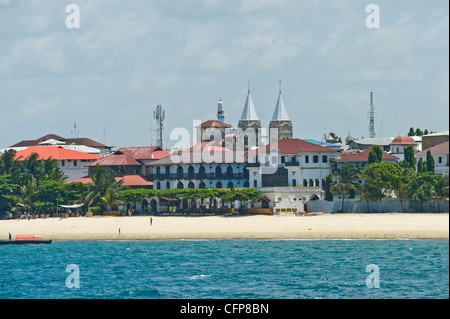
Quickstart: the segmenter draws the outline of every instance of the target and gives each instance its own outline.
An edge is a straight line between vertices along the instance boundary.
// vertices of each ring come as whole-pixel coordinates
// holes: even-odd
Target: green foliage
[[[414,154],[414,148],[410,145],[404,149],[404,160],[400,162],[400,165],[403,167],[413,169],[415,170],[416,166],[416,160]]]
[[[383,152],[382,148],[378,145],[373,145],[369,153],[369,156],[368,161],[369,165],[375,163],[380,163],[382,160]]]
[[[332,191],[331,190],[331,186],[333,185],[334,181],[333,175],[331,173],[326,177],[325,182],[324,188],[325,194],[325,200],[329,201],[333,201],[334,199],[334,195]]]
[[[412,127],[410,127],[408,134],[408,136],[414,136],[415,134],[414,128]]]
[[[417,173],[423,173],[424,171],[424,164],[422,158],[419,158],[419,160],[417,164]]]
[[[432,155],[430,150],[428,150],[426,156],[426,171],[434,174],[435,168],[435,164],[434,157]]]
[[[351,188],[355,190],[359,189],[361,185],[359,183],[357,179],[358,175],[357,169],[350,163],[347,162],[342,165],[340,172],[335,172],[335,178],[338,180],[331,186],[330,191],[334,193],[338,193],[342,195],[341,211],[343,211],[344,203],[344,198]]]

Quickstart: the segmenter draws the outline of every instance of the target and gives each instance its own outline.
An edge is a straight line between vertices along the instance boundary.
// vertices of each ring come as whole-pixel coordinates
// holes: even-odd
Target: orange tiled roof
[[[60,146],[36,146],[32,147],[29,147],[23,150],[17,152],[15,158],[18,160],[24,160],[30,156],[34,153],[39,154],[38,159],[43,160],[51,158],[58,160],[96,160],[101,158],[101,156],[93,154],[67,149]]]

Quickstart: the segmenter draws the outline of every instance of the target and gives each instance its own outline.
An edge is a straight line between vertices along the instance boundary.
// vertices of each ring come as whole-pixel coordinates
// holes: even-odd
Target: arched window
[[[188,188],[195,188],[194,184],[191,180],[188,184]]]
[[[182,182],[178,182],[177,187],[177,189],[184,189],[184,186]]]
[[[191,179],[195,178],[195,174],[194,167],[191,166],[191,164],[188,168],[188,178]]]
[[[204,182],[202,180],[199,185],[199,189],[204,189],[206,186]]]
[[[161,185],[159,181],[158,180],[156,187],[158,190],[161,189]]]
[[[243,187],[249,187],[249,182],[247,181],[245,181]]]
[[[228,166],[226,172],[226,179],[232,179],[233,177],[233,170],[231,166]]]
[[[223,186],[221,182],[220,181],[216,183],[216,188],[223,188]]]
[[[229,183],[228,181],[227,188],[231,188],[230,189],[234,187],[233,183],[230,181]]]
[[[160,174],[160,168],[158,165],[156,168],[156,175],[159,176]]]
[[[184,171],[182,166],[178,166],[177,169],[177,178],[179,179],[183,179],[183,177]]]
[[[170,189],[170,183],[168,180],[166,183],[166,189]]]
[[[220,166],[221,165],[218,165],[215,170],[215,177],[217,178],[221,178],[222,176],[222,170]]]
[[[206,171],[204,166],[203,168],[202,164],[199,168],[199,171],[198,176],[201,180],[201,178],[205,178],[206,176]]]

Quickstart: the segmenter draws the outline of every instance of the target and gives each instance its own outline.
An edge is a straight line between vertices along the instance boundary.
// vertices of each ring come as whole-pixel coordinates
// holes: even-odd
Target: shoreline
[[[324,213],[313,213],[304,216],[284,215],[263,216],[259,215],[230,217],[212,216],[182,217],[178,216],[132,216],[115,217],[109,216],[87,217],[73,217],[61,220],[57,218],[25,220],[0,220],[0,240],[7,240],[10,232],[13,240],[17,234],[42,234],[42,239],[56,241],[78,241],[155,240],[267,240],[336,239],[449,239],[449,213],[342,213],[338,214]],[[150,217],[153,222],[150,226]]]

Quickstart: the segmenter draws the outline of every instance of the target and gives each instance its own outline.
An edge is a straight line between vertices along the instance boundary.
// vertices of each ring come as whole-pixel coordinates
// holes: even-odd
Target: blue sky
[[[278,80],[282,81],[283,96],[287,111],[293,122],[295,137],[319,139],[331,131],[344,138],[350,133],[355,137],[368,137],[368,114],[370,90],[374,92],[376,136],[405,135],[411,126],[436,131],[448,130],[449,102],[449,1],[366,1],[318,0],[312,1],[284,0],[156,0],[152,1],[72,0],[0,0],[0,149],[24,139],[34,139],[49,133],[70,137],[75,122],[80,136],[102,141],[115,147],[151,145],[157,143],[152,111],[160,103],[166,111],[164,145],[169,146],[177,141],[169,141],[170,131],[178,126],[192,130],[192,121],[215,119],[217,102],[221,97],[225,104],[226,122],[236,126],[243,109],[249,79],[256,111],[264,127],[268,126],[277,100]],[[80,7],[80,29],[68,29],[65,24],[66,16],[65,8],[72,2]],[[372,2],[380,7],[380,28],[367,29],[365,8]]]

